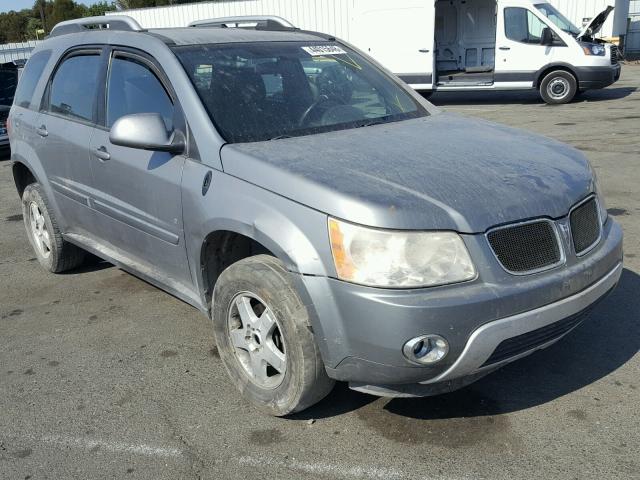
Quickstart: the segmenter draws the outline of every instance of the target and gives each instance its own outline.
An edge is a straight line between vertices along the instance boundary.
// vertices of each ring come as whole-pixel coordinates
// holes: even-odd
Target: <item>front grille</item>
[[[578,255],[586,251],[591,247],[599,240],[601,225],[598,213],[598,206],[595,197],[589,200],[572,211],[570,218],[570,223],[573,242],[575,251]]]
[[[611,65],[615,65],[619,63],[619,50],[617,46],[612,44],[611,49]]]
[[[562,257],[553,225],[548,221],[543,220],[500,228],[489,232],[487,236],[492,249],[500,262],[507,271],[514,273],[526,273],[552,267],[561,261]]]

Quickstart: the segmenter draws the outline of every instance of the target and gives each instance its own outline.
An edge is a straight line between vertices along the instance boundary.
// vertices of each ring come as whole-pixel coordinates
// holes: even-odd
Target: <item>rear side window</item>
[[[511,7],[505,9],[505,35],[511,40],[523,43],[532,44],[540,44],[543,30],[548,26],[529,10],[525,8],[519,8]]]
[[[28,108],[30,107],[35,90],[45,68],[51,56],[51,50],[45,50],[35,53],[27,62],[25,68],[21,76],[15,95],[15,104],[21,107]]]
[[[112,60],[109,78],[107,94],[107,126],[111,127],[116,120],[125,115],[141,113],[159,113],[163,117],[168,130],[172,130],[174,108],[170,97],[154,72],[144,63],[129,57],[116,57]]]
[[[101,57],[97,54],[91,54],[75,55],[64,60],[55,73],[50,89],[50,102],[49,111],[53,113],[84,121],[92,122],[95,102],[97,94]]]

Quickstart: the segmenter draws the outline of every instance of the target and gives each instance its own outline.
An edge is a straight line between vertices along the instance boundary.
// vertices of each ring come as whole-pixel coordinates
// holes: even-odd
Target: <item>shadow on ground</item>
[[[331,417],[356,410],[367,424],[385,412],[412,419],[431,420],[478,417],[491,417],[494,422],[497,415],[518,411],[541,405],[580,389],[604,378],[628,362],[640,349],[640,323],[637,316],[640,311],[640,276],[625,268],[619,286],[612,294],[595,308],[585,322],[555,345],[509,365],[491,374],[468,387],[449,394],[426,398],[378,400],[374,397],[351,391],[343,384],[339,384],[327,398],[315,406],[293,417],[298,419]],[[640,389],[640,380],[634,384],[624,385],[619,382],[614,383],[620,388]],[[579,418],[587,414],[575,410],[572,414]],[[390,428],[391,424],[385,426],[381,420],[381,429]],[[389,422],[389,415],[382,415]]]
[[[511,104],[539,104],[542,106],[546,106],[540,97],[537,91],[531,90],[524,91],[493,91],[471,92],[436,92],[428,99],[437,106],[456,105]],[[636,87],[611,87],[606,89],[596,90],[590,90],[576,96],[572,103],[608,101],[627,97],[637,90]]]

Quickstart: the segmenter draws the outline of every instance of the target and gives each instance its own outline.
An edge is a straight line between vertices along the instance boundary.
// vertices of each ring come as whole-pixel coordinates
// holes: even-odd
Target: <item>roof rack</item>
[[[297,29],[294,25],[282,17],[276,16],[238,16],[236,17],[224,17],[201,20],[194,21],[188,24],[189,27],[206,27],[229,28],[249,28],[267,30],[290,30]]]
[[[95,29],[106,29],[124,31],[143,31],[143,29],[136,20],[128,16],[122,15],[107,15],[103,16],[97,16],[65,21],[56,24],[48,37],[53,37],[66,34],[82,32]]]

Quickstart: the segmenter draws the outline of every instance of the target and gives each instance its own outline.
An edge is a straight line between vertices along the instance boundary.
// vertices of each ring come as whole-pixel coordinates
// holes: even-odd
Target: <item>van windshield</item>
[[[219,45],[174,46],[174,51],[188,74],[212,120],[224,138],[231,143],[261,141],[369,126],[375,124],[393,122],[429,115],[403,86],[357,53],[335,42],[263,42]]]
[[[541,3],[534,6],[559,28],[565,32],[577,36],[581,31],[569,20],[553,6],[547,3]]]

